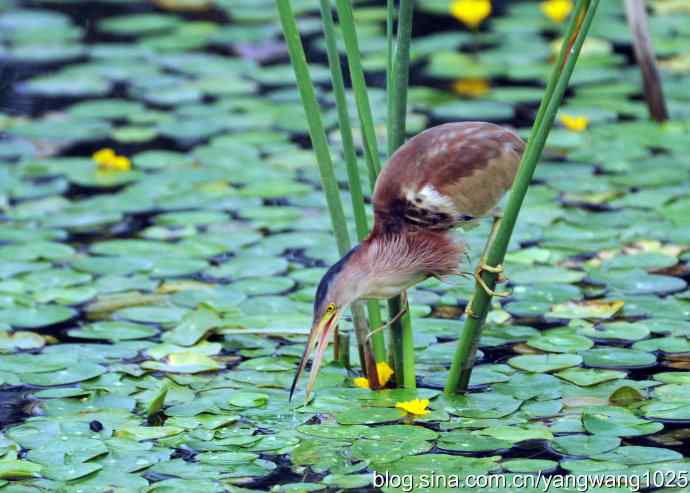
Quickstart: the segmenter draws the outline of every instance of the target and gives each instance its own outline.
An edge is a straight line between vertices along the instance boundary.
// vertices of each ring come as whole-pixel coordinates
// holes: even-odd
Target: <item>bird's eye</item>
[[[329,313],[333,313],[336,309],[336,308],[335,304],[332,303],[327,306],[327,312]]]

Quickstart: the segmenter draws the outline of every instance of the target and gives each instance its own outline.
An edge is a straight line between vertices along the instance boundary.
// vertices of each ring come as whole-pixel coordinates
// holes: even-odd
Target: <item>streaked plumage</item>
[[[294,380],[291,394],[303,369],[312,346],[319,342],[306,394],[311,389],[330,332],[345,309],[354,301],[367,298],[388,299],[431,276],[440,277],[458,273],[464,249],[463,243],[452,239],[449,230],[464,222],[489,214],[512,184],[524,149],[524,142],[512,131],[487,122],[459,122],[437,126],[420,133],[397,150],[379,176],[372,199],[375,223],[369,236],[331,268],[323,277],[317,291],[314,307],[314,322],[303,358]]]
[[[422,132],[402,146],[395,152],[377,180],[373,200],[377,226],[385,231],[398,229],[401,222],[424,229],[445,230],[453,228],[466,217],[471,218],[484,216],[489,213],[512,184],[525,144],[514,132],[494,124],[482,122],[461,122],[441,125]]]

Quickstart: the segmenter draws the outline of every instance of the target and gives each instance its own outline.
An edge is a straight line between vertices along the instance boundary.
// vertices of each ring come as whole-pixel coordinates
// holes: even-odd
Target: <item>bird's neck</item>
[[[398,232],[381,235],[374,232],[362,242],[348,262],[352,266],[348,270],[347,282],[358,298],[388,299],[431,276],[440,276],[455,273],[462,257],[463,247],[452,239],[447,233],[427,232],[408,230],[404,228]]]

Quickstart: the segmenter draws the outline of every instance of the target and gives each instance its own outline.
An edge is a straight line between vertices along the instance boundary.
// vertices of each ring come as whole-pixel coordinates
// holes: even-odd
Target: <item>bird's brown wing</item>
[[[409,227],[433,230],[445,230],[455,227],[458,223],[488,214],[512,185],[524,147],[524,142],[512,131],[491,123],[481,122],[460,122],[445,124],[426,130],[408,141],[395,152],[378,178],[373,197],[373,203],[376,221],[375,227],[380,231],[396,230],[405,225]]]

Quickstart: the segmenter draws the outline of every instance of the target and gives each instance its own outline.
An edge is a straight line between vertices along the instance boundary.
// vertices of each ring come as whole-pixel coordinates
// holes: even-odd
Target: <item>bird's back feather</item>
[[[376,219],[375,229],[382,231],[397,230],[404,226],[408,228],[441,231],[451,229],[461,222],[485,215],[493,209],[512,184],[524,149],[524,142],[512,131],[491,123],[481,122],[460,122],[445,124],[426,130],[408,141],[395,152],[379,176],[373,197],[373,202]]]

